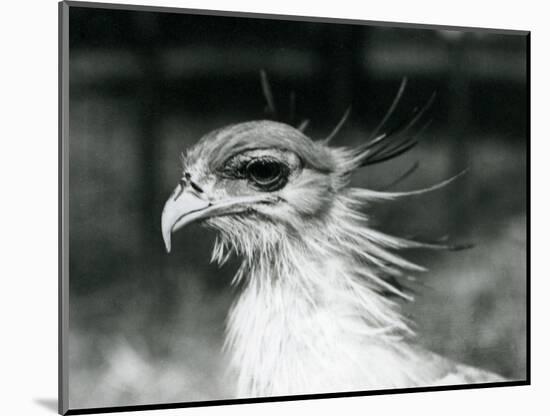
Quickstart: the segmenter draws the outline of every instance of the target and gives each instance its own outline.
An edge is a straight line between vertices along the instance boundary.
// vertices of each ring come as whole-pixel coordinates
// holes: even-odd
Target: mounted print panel
[[[70,2],[60,2],[61,158],[60,413],[176,407],[273,400],[529,384],[528,257],[529,32],[358,21]]]

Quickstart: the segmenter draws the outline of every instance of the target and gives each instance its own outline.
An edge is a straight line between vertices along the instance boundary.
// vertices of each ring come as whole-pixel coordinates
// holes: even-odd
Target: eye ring
[[[264,191],[275,191],[282,188],[288,182],[289,168],[284,164],[277,160],[265,158],[253,159],[245,167],[246,176],[251,183],[257,188]]]

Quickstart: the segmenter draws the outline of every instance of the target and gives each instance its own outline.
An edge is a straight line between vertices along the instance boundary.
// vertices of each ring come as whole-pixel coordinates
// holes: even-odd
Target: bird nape
[[[245,397],[317,393],[502,381],[498,375],[447,360],[416,345],[407,319],[400,313],[399,298],[410,298],[398,283],[400,278],[425,269],[395,254],[396,249],[413,247],[444,248],[438,245],[417,242],[388,235],[372,228],[360,208],[365,203],[425,192],[446,185],[449,180],[427,189],[410,192],[383,192],[349,187],[350,175],[360,167],[398,155],[410,147],[410,141],[392,141],[381,135],[358,148],[330,147],[327,140],[313,141],[300,131],[286,124],[272,121],[253,121],[229,126],[207,134],[182,157],[183,167],[181,180],[166,203],[162,215],[162,233],[167,251],[171,251],[171,234],[191,222],[199,220],[219,231],[211,258],[222,265],[232,253],[243,260],[232,282],[240,290],[228,318],[225,345],[237,374],[236,396]]]

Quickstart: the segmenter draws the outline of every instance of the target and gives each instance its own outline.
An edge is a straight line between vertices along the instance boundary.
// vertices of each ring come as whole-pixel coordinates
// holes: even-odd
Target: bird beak
[[[185,225],[202,217],[207,216],[206,209],[212,204],[204,199],[195,192],[192,188],[183,186],[183,184],[179,184],[166,202],[162,213],[161,224],[162,234],[166,249],[168,253],[171,251],[171,234],[181,228]]]
[[[161,226],[163,238],[167,252],[170,253],[171,249],[171,234],[188,224],[199,219],[207,218],[222,215],[234,214],[248,209],[252,204],[259,203],[272,203],[277,202],[281,199],[276,195],[262,195],[224,198],[213,202],[202,189],[190,186],[186,182],[182,180],[175,189],[172,194],[166,202],[164,206],[161,218]]]

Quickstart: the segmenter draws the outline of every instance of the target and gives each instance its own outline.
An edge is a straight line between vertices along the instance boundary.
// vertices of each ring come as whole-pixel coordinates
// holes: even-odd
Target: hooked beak
[[[208,200],[204,199],[190,188],[180,183],[166,202],[162,211],[161,222],[162,235],[167,252],[170,253],[171,249],[171,234],[191,222],[204,217],[208,216],[207,209],[212,205]]]
[[[161,227],[163,239],[167,252],[170,253],[171,249],[171,234],[192,222],[201,219],[223,215],[233,214],[245,211],[253,204],[258,203],[274,203],[279,201],[280,197],[273,195],[262,195],[254,196],[232,197],[218,201],[211,201],[203,190],[194,183],[190,182],[191,186],[182,180],[175,189],[172,194],[166,202],[164,206],[161,218]]]

